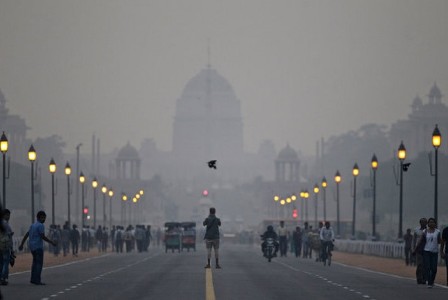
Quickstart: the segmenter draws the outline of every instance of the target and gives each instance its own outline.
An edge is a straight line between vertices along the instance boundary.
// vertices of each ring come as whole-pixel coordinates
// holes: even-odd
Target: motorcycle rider
[[[262,241],[261,248],[263,255],[266,256],[265,253],[265,251],[267,244],[266,240],[271,237],[274,241],[275,250],[273,254],[274,257],[278,256],[275,254],[277,253],[279,248],[278,237],[276,233],[273,229],[273,227],[272,225],[268,225],[267,227],[267,231],[265,231],[261,237]]]

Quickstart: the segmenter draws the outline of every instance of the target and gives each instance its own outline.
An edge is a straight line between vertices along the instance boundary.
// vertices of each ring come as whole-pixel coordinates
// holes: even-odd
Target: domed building
[[[177,101],[176,110],[173,127],[173,154],[177,157],[187,160],[199,161],[203,162],[209,159],[234,160],[241,157],[243,153],[243,126],[240,103],[228,81],[209,65],[202,70],[187,83],[180,97]]]
[[[27,152],[29,145],[27,140],[26,142],[26,132],[29,128],[26,124],[25,120],[21,117],[17,115],[13,115],[9,114],[9,111],[6,106],[6,100],[1,90],[0,91],[0,126],[1,130],[5,132],[9,142],[8,156],[14,161],[23,164],[28,164],[27,156],[22,154]]]
[[[277,158],[275,162],[276,176],[276,182],[299,182],[300,179],[299,172],[300,163],[297,152],[287,144],[287,146],[280,151]]]
[[[432,133],[437,123],[441,132],[444,133],[448,132],[448,106],[442,102],[443,95],[435,82],[427,96],[428,100],[425,104],[417,95],[412,102],[411,106],[412,110],[407,120],[401,120],[393,124],[390,131],[390,139],[391,145],[397,148],[402,140],[408,150],[409,158],[415,157],[422,152],[428,152],[432,150]],[[445,152],[444,148],[440,148],[441,152]]]
[[[117,155],[116,162],[116,173],[117,179],[135,179],[140,180],[140,167],[141,161],[139,157],[138,151],[128,142],[124,147],[120,149]]]

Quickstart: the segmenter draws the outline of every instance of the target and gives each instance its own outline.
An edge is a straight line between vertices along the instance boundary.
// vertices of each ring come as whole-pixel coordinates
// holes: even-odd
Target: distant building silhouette
[[[425,104],[418,95],[416,96],[413,101],[411,106],[412,110],[407,120],[400,120],[392,125],[389,134],[392,148],[393,147],[397,148],[402,140],[406,148],[409,158],[413,158],[422,152],[428,152],[432,150],[432,133],[437,123],[442,135],[445,135],[448,131],[448,106],[442,102],[442,93],[435,82],[428,95],[428,100]],[[446,153],[441,146],[440,150]]]

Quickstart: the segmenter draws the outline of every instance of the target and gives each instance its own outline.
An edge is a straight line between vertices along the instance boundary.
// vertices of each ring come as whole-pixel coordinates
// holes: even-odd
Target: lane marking
[[[206,300],[215,300],[215,295],[213,283],[212,273],[211,268],[207,268],[209,269],[206,269]]]
[[[139,264],[155,257],[159,255],[157,252],[156,254],[137,261],[131,264],[117,268],[94,277],[86,280],[82,283],[78,283],[69,287],[64,289],[66,292],[71,291],[83,285],[83,283],[87,283],[94,282],[94,281],[102,279],[104,276],[121,271],[125,269]],[[53,294],[48,297],[52,298],[56,298],[59,294],[64,294],[64,291],[59,291],[58,294]],[[69,265],[72,263],[68,263],[68,264],[56,266],[56,267]],[[50,298],[46,297],[41,299],[42,300],[46,300]],[[215,300],[214,298],[210,300]]]

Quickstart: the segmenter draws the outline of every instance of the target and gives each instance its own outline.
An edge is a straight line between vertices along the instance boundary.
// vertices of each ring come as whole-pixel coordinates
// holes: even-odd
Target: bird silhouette
[[[216,164],[217,160],[212,160],[207,163],[209,168],[217,169]]]

